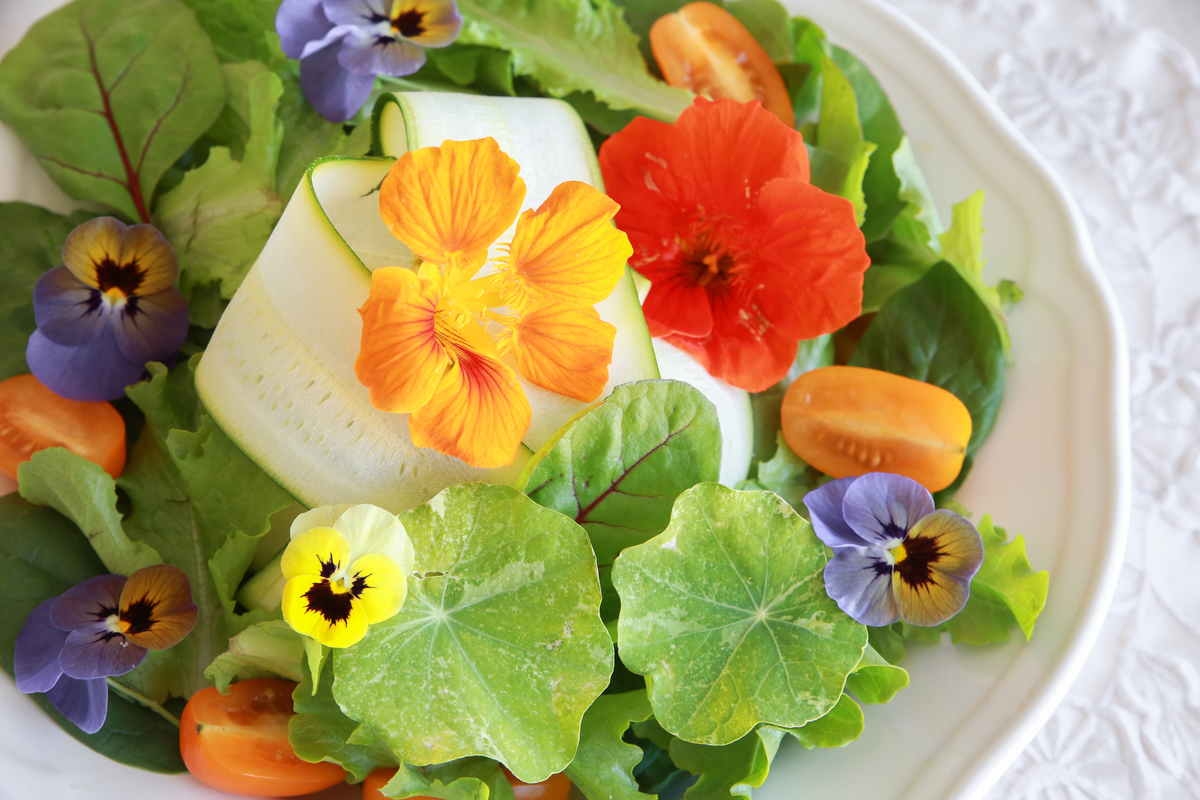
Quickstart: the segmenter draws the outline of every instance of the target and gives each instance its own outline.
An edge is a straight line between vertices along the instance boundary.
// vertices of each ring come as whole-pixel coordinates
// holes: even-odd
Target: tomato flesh
[[[214,688],[203,689],[190,699],[181,718],[180,743],[183,760],[190,773],[202,783],[217,790],[239,795],[282,797],[309,794],[344,782],[346,774],[342,767],[329,762],[309,763],[296,757],[288,740],[288,723],[293,715],[292,693],[296,684],[285,680],[255,679],[233,684],[229,695],[222,695]]]
[[[110,403],[77,401],[61,397],[43,385],[32,375],[25,374],[12,377],[0,382],[0,472],[15,479],[19,464],[29,460],[34,453],[52,447],[63,447],[80,456],[101,466],[110,476],[118,477],[125,463],[125,423],[119,412]]]
[[[781,408],[782,431],[787,444],[802,459],[825,474],[839,478],[875,472],[899,473],[916,481],[933,493],[951,484],[961,469],[972,428],[970,415],[964,404],[953,394],[937,386],[879,370],[847,366],[833,366],[813,370],[800,376],[788,389]]]
[[[505,768],[506,774],[513,789],[515,800],[567,800],[572,784],[564,773],[558,773],[541,782],[532,784],[521,781]],[[382,787],[398,772],[394,768],[374,770],[363,782],[363,800],[387,800],[382,793]],[[433,800],[432,798],[414,797],[409,800]]]
[[[795,124],[792,101],[780,73],[763,48],[737,19],[725,9],[708,2],[694,2],[658,19],[651,28],[649,38],[653,55],[667,83],[718,99],[731,99],[743,102],[757,100],[790,128]]]

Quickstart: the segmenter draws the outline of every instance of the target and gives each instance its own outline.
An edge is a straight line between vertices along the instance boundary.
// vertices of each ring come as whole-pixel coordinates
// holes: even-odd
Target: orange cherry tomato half
[[[731,99],[743,102],[757,100],[791,129],[795,123],[792,101],[780,73],[763,48],[737,19],[725,9],[708,2],[694,2],[660,18],[651,27],[649,39],[654,57],[667,83],[718,99]]]
[[[342,767],[329,762],[309,763],[296,757],[288,740],[288,722],[294,714],[292,696],[296,683],[272,679],[254,679],[233,684],[229,695],[222,695],[213,687],[196,693],[188,702],[181,717],[180,744],[183,760],[190,773],[206,786],[232,794],[274,797],[285,797],[312,793],[344,782],[346,774]]]
[[[572,784],[564,773],[558,773],[541,782],[530,784],[519,780],[506,769],[506,774],[513,788],[515,800],[567,800]],[[397,769],[391,768],[374,770],[363,782],[363,800],[387,800],[380,789],[395,775]],[[409,800],[432,800],[431,798],[415,797]]]
[[[816,369],[801,375],[787,390],[781,408],[782,433],[788,445],[801,459],[827,475],[839,478],[879,471],[900,474],[915,480],[933,493],[951,484],[961,469],[972,428],[971,416],[963,403],[952,393],[937,386],[879,370],[847,366],[833,366]]]
[[[108,402],[86,402],[63,398],[44,386],[32,374],[13,376],[0,383],[0,471],[15,479],[19,464],[29,460],[34,453],[52,447],[62,447],[101,466],[110,476],[117,477],[123,469],[126,457],[124,420],[116,409]]]

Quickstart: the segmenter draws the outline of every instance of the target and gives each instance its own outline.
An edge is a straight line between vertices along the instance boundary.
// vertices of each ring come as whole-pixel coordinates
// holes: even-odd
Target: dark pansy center
[[[106,256],[100,263],[95,265],[99,293],[115,298],[129,298],[135,295],[144,281],[145,273],[140,267],[136,258],[125,264],[118,264]]]
[[[137,635],[149,631],[154,625],[156,621],[152,616],[157,603],[144,597],[129,604],[120,614],[120,619],[127,634]]]
[[[307,610],[319,614],[330,625],[347,622],[351,614],[353,594],[344,590],[337,591],[327,579],[313,585],[304,595],[307,605]]]
[[[411,9],[403,12],[392,19],[391,24],[392,29],[399,35],[405,38],[415,38],[426,31],[423,23],[425,12],[415,9]]]
[[[321,559],[321,577],[328,579],[332,577],[336,571],[340,563],[331,557],[329,561]]]
[[[903,557],[898,558],[894,568],[905,582],[915,588],[920,588],[927,584],[932,583],[931,566],[940,560],[945,554],[936,538],[920,536],[907,539],[902,546]]]

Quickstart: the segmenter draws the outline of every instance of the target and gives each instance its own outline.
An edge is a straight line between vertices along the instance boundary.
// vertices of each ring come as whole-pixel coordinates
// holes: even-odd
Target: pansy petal
[[[358,75],[343,68],[338,61],[338,52],[342,46],[340,38],[321,49],[307,55],[300,61],[300,82],[305,98],[324,118],[332,122],[343,122],[354,116],[366,102],[374,85],[375,75]]]
[[[355,28],[344,39],[338,54],[339,64],[345,69],[358,75],[378,75],[403,76],[412,74],[421,68],[426,60],[425,52],[417,45],[402,39],[379,35],[375,30],[367,28]]]
[[[126,295],[146,296],[159,292],[173,285],[178,275],[178,262],[171,246],[163,234],[151,224],[137,224],[128,227],[121,237],[121,249],[117,263],[133,275],[116,281]],[[103,273],[101,276],[101,290],[105,289]]]
[[[609,296],[624,273],[625,263],[633,253],[627,236],[610,223],[619,206],[593,187],[579,181],[567,181],[558,185],[536,211],[530,209],[521,214],[507,259],[500,261],[499,269],[506,277],[505,295],[512,298],[510,305],[521,308],[531,300],[550,300],[572,305],[593,305]]]
[[[125,636],[132,644],[155,650],[167,649],[181,641],[193,629],[199,612],[193,601],[190,583],[185,573],[175,566],[162,564],[137,570],[130,576],[121,593],[120,618]]]
[[[893,548],[905,538],[921,518],[934,512],[935,504],[929,491],[912,479],[891,473],[876,472],[862,475],[847,490],[843,503],[843,514],[848,525],[868,542],[885,549]]]
[[[102,728],[106,718],[108,703],[108,691],[107,681],[102,677],[89,680],[79,680],[63,676],[53,688],[46,692],[47,699],[62,716],[77,725],[84,733],[93,734]]]
[[[347,573],[347,582],[366,615],[368,623],[374,624],[394,616],[402,606],[406,597],[406,574],[397,563],[387,556],[373,553],[362,557],[353,563]]]
[[[181,291],[172,285],[163,290],[149,295],[131,298],[113,314],[113,329],[118,345],[125,356],[132,362],[164,361],[177,353],[188,334],[189,316],[188,304]]]
[[[50,340],[60,345],[77,346],[92,341],[100,334],[109,318],[98,290],[86,286],[65,267],[57,267],[46,272],[35,285],[33,296],[34,317],[39,331]]]
[[[831,481],[807,493],[802,499],[809,512],[811,523],[818,538],[826,545],[834,548],[848,546],[867,546],[868,542],[852,530],[843,517],[843,502],[846,492],[857,478],[852,476]]]
[[[31,371],[39,381],[56,393],[69,399],[88,401],[114,400],[124,396],[126,386],[136,383],[145,371],[144,364],[131,361],[122,354],[111,328],[107,328],[89,343],[74,347],[56,344],[38,331],[31,334],[26,351],[26,359]]]
[[[119,612],[121,593],[128,579],[125,575],[109,574],[91,578],[65,591],[54,604],[50,612],[50,623],[63,630],[77,630],[94,625]]]
[[[496,359],[478,351],[464,349],[446,372],[430,402],[412,414],[409,419],[410,431],[414,444],[456,457],[473,466],[489,468],[511,464],[532,417],[530,405],[512,370]]]
[[[71,231],[65,241],[62,253],[63,263],[74,276],[90,288],[100,288],[98,271],[103,264],[114,264],[122,251],[122,238],[127,226],[116,218],[105,216],[86,221]]]
[[[54,626],[50,620],[50,609],[58,598],[50,598],[37,606],[30,612],[16,638],[13,659],[13,672],[18,690],[24,693],[46,692],[54,686],[62,674],[59,658],[59,654],[68,637],[69,633]]]
[[[122,675],[136,668],[144,658],[147,652],[146,648],[130,643],[121,634],[110,631],[99,625],[72,631],[68,636],[59,657],[61,667],[66,676],[82,680]]]
[[[660,329],[688,337],[705,337],[712,333],[713,317],[708,292],[695,281],[694,269],[680,269],[655,279],[643,303],[643,311],[648,321],[653,320]]]
[[[454,0],[396,0],[392,9],[392,28],[399,35],[424,47],[443,48],[452,43],[460,32],[463,21]]]
[[[334,25],[355,26],[364,27],[374,25],[378,21],[386,21],[389,17],[391,0],[323,0],[326,16]]]
[[[976,529],[968,520],[948,510],[942,509],[925,516],[914,526],[904,544],[903,558],[897,560],[893,582],[902,617],[906,621],[916,625],[929,626],[940,624],[959,612],[969,597],[971,580],[981,566],[984,556],[982,540]]]
[[[368,626],[367,616],[360,603],[349,591],[335,589],[327,579],[309,576],[298,576],[287,581],[284,588],[282,603],[283,616],[290,626],[300,634],[311,637],[325,646],[340,648],[348,647],[358,642],[366,634]]]
[[[398,413],[409,413],[426,404],[432,396],[451,360],[438,336],[438,308],[440,291],[434,284],[403,268],[389,267],[376,270],[372,275],[370,296],[359,310],[363,323],[360,351],[355,364],[356,376],[369,390],[370,403],[377,409]]]
[[[329,579],[340,579],[350,562],[350,546],[343,534],[331,527],[319,527],[310,529],[292,538],[281,559],[280,567],[286,581],[302,576],[316,576]]]
[[[349,504],[336,504],[315,508],[300,514],[293,521],[290,527],[290,538],[294,540],[299,535],[313,528],[322,527],[332,528],[340,516],[353,506]]]
[[[892,585],[902,619],[909,624],[926,627],[931,627],[945,622],[962,610],[969,598],[970,590],[969,581],[960,581],[940,573],[930,572],[928,579],[911,583],[898,568],[892,575]]]
[[[608,367],[611,362],[616,328],[602,320],[592,306],[574,307],[551,302],[540,302],[527,309],[512,326],[512,348],[520,373],[532,383],[548,390],[586,402],[594,401],[608,382]]]
[[[299,59],[306,44],[311,41],[321,39],[334,25],[325,14],[320,0],[283,0],[277,11],[275,19],[275,28],[280,38],[280,45],[285,54],[292,59]]]
[[[446,141],[439,147],[427,147],[401,155],[385,177],[380,191],[380,208],[383,219],[393,234],[424,260],[472,274],[486,261],[489,247],[509,226],[517,216],[526,193],[525,183],[519,176],[519,165],[501,150],[495,140],[490,138],[468,141]]]
[[[871,547],[848,546],[837,549],[833,558],[827,563],[824,573],[826,591],[844,612],[862,624],[877,627],[891,624],[901,617],[892,589],[892,569],[881,550]]]
[[[339,517],[333,527],[345,537],[348,544],[348,563],[352,563],[368,554],[380,554],[394,561],[405,574],[411,572],[415,559],[412,543],[404,526],[394,514],[370,504],[360,504],[347,509]],[[347,571],[347,581],[351,580]]]

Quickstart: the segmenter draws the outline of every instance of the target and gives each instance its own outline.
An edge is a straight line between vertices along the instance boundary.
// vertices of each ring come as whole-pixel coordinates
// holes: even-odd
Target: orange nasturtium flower
[[[511,367],[502,360],[508,355],[528,382],[586,402],[596,399],[607,382],[615,329],[600,319],[593,306],[613,291],[632,252],[628,239],[610,223],[619,206],[590,185],[575,181],[560,183],[540,207],[521,212],[511,244],[496,244],[519,213],[527,191],[516,164],[492,138],[422,148],[399,157],[381,185],[380,209],[387,227],[416,254],[420,265],[414,270],[386,266],[373,272],[370,297],[360,310],[364,329],[355,371],[377,409],[408,414],[413,442],[483,468],[510,464],[531,420],[530,405]]]

